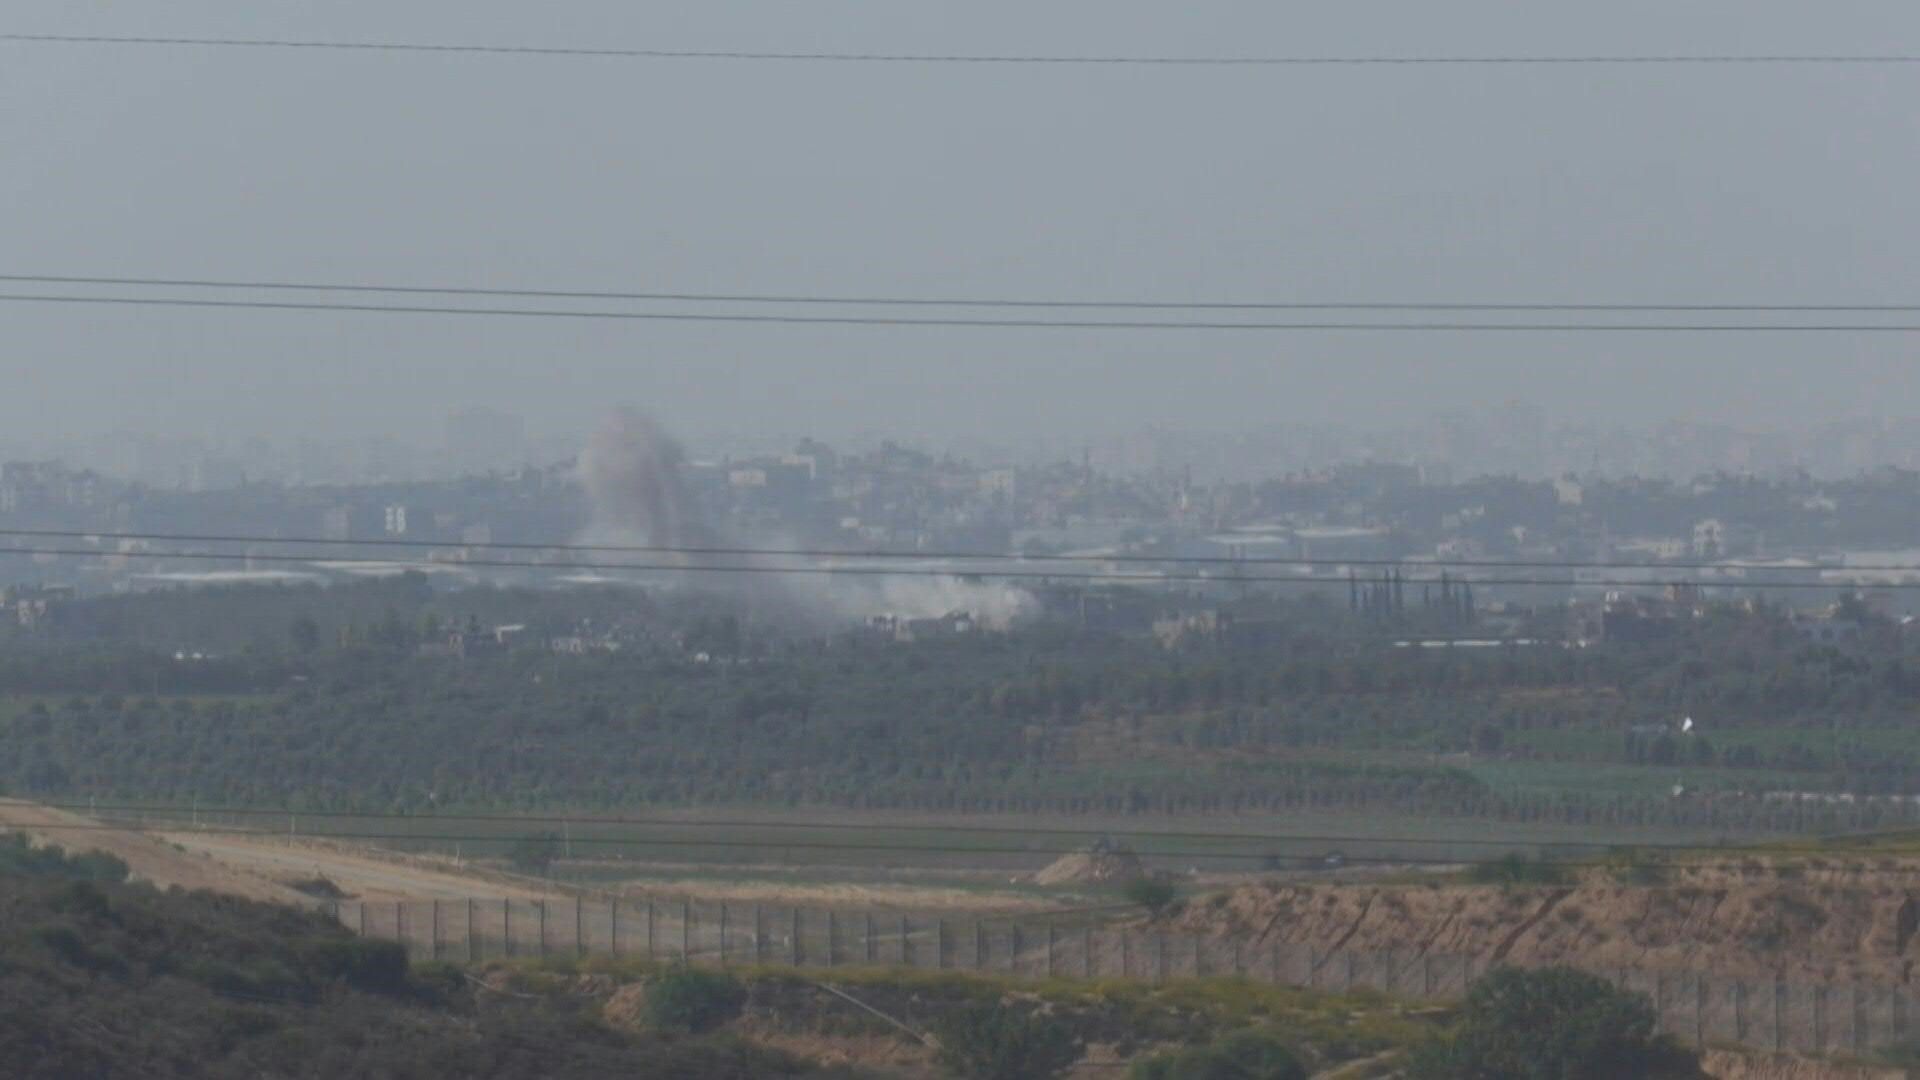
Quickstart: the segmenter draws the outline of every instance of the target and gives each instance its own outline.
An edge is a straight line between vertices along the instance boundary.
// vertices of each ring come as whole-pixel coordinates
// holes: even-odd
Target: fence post
[[[790,961],[792,966],[799,967],[802,961],[801,936],[802,929],[800,909],[796,906],[790,910]]]
[[[1120,933],[1120,974],[1123,979],[1130,976],[1130,935],[1124,928]]]
[[[942,970],[948,969],[951,963],[948,924],[944,918],[940,918],[937,922],[936,929],[936,968]]]
[[[830,969],[835,966],[837,953],[837,914],[832,908],[827,911],[827,927],[826,966]]]
[[[1045,971],[1046,977],[1051,978],[1055,976],[1055,959],[1056,931],[1054,925],[1049,922],[1046,932],[1045,955]]]
[[[974,934],[974,961],[972,970],[978,972],[985,969],[987,960],[987,947],[986,934],[982,922],[976,917],[973,924]]]
[[[1785,988],[1784,983],[1776,977],[1773,985],[1772,1016],[1773,1048],[1775,1053],[1784,1052],[1784,1035],[1783,1031]]]
[[[1019,968],[1019,956],[1022,946],[1022,937],[1018,922],[1013,922],[1010,931],[1010,945],[1008,971],[1017,975]]]
[[[503,932],[503,954],[509,957],[514,956],[514,945],[511,928],[511,906],[512,902],[510,898],[502,898],[503,916],[502,920]]]
[[[467,960],[470,964],[477,961],[477,946],[475,924],[475,901],[470,898],[466,900],[466,917],[465,926],[467,942]]]
[[[543,959],[547,954],[547,946],[548,942],[547,925],[548,909],[546,900],[542,899],[538,903],[538,938],[537,955]]]
[[[693,919],[691,900],[683,899],[681,907],[681,934],[680,961],[683,966],[691,963],[692,952],[691,945],[691,927]]]
[[[1344,970],[1342,991],[1351,990],[1354,982],[1355,970],[1354,953],[1350,950],[1343,950],[1344,964]]]
[[[438,961],[441,956],[441,901],[435,898],[431,903],[430,946],[429,951],[431,960]]]
[[[720,963],[722,967],[727,966],[729,958],[727,941],[728,927],[728,907],[724,900],[720,903],[719,922],[719,951]],[[829,962],[831,962],[831,954],[829,950]]]
[[[1162,933],[1156,934],[1157,966],[1156,981],[1163,982],[1167,979],[1168,956],[1166,935]]]
[[[1706,1045],[1706,1012],[1708,993],[1704,977],[1697,973],[1694,978],[1694,1012],[1695,1042],[1696,1050],[1704,1052]]]
[[[864,914],[863,962],[871,966],[875,961],[875,952],[876,948],[874,936],[872,914],[868,912]]]
[[[1194,974],[1196,978],[1205,977],[1207,973],[1205,963],[1203,939],[1198,935],[1193,935],[1192,944]]]
[[[1421,957],[1422,977],[1422,996],[1429,998],[1433,995],[1432,959],[1430,954],[1423,953]]]
[[[1241,939],[1235,937],[1233,947],[1233,972],[1236,977],[1245,976],[1245,970],[1243,946]]]
[[[908,917],[902,915],[899,921],[899,953],[901,967],[913,967],[913,956],[911,947]]]
[[[359,936],[363,938],[367,936],[367,924],[366,903],[364,900],[357,903],[357,910],[358,932]]]
[[[765,927],[763,910],[761,904],[755,904],[753,908],[753,936],[754,960],[756,964],[764,964],[766,956],[765,943]]]
[[[1665,975],[1657,972],[1654,977],[1653,1004],[1656,1017],[1656,1031],[1672,1031],[1671,1026],[1668,1022],[1666,1011],[1665,988]]]
[[[1083,979],[1091,979],[1095,973],[1094,949],[1095,935],[1092,928],[1088,927],[1083,930],[1083,952],[1082,975]]]
[[[1746,1043],[1747,1035],[1745,1008],[1746,985],[1744,980],[1736,980],[1732,988],[1735,1035],[1735,1041],[1742,1044]]]
[[[408,946],[405,921],[405,902],[397,899],[394,903],[395,915],[395,940],[402,945],[404,950]]]
[[[1308,966],[1306,982],[1306,988],[1310,990],[1317,989],[1318,973],[1322,961],[1317,954],[1317,949],[1309,943],[1307,951],[1308,959]]]
[[[1826,1044],[1826,1019],[1828,1000],[1828,989],[1823,983],[1815,988],[1813,1003],[1813,1035],[1814,1043],[1811,1049],[1815,1054],[1824,1052]]]
[[[619,931],[619,898],[615,896],[609,900],[610,944],[610,954],[617,959],[620,955],[621,949]]]

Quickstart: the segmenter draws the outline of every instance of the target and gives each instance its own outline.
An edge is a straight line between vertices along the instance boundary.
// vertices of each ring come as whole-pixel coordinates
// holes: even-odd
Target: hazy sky
[[[596,289],[1182,299],[1920,303],[1920,67],[1120,68],[742,63],[0,44],[0,273],[182,276]],[[525,413],[536,432],[582,424],[611,401],[638,403],[682,431],[886,429],[941,438],[1042,424],[1092,434],[1153,423],[1206,429],[1319,419],[1394,420],[1489,399],[1537,400],[1556,416],[1697,417],[1768,424],[1799,416],[1920,415],[1915,335],[1642,336],[1170,333],[769,327],[0,306],[1,424],[28,437],[123,428],[204,433],[433,433],[449,406],[486,405]],[[717,49],[1105,54],[1920,53],[1920,5],[1904,2],[1298,3],[1111,0],[630,4],[611,0],[297,3],[9,1],[0,31]]]

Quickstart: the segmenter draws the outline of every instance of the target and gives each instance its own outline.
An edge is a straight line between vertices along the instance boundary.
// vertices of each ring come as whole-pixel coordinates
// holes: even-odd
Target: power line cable
[[[1234,67],[1446,66],[1772,65],[1903,65],[1920,63],[1920,54],[1814,54],[1810,53],[1736,54],[1435,55],[1241,56],[1054,55],[662,49],[395,42],[360,40],[317,40],[131,35],[4,33],[0,40],[16,43],[258,49],[663,60],[804,62],[809,63]]]
[[[1321,310],[1511,312],[1657,312],[1903,313],[1920,311],[1920,304],[1706,303],[1578,303],[1359,301],[1172,301],[1168,300],[878,296],[769,293],[651,292],[505,288],[150,277],[0,274],[0,282],[70,285],[415,295],[442,295],[651,302],[719,303],[790,305],[940,307],[1042,309],[1199,310]]]
[[[986,561],[1083,563],[1097,562],[1149,564],[1407,568],[1441,570],[1451,568],[1622,569],[1655,571],[1702,570],[1746,573],[1899,572],[1920,574],[1920,564],[1864,564],[1839,566],[1764,564],[1734,565],[1717,562],[1661,562],[1496,559],[1382,558],[1315,558],[1276,556],[1218,556],[1119,554],[1037,554],[932,550],[907,552],[872,549],[771,548],[716,546],[549,543],[496,541],[472,544],[401,538],[332,539],[317,537],[278,537],[255,535],[0,528],[0,536],[107,541],[323,545],[425,549],[470,548],[507,550],[676,555],[707,557]]]
[[[531,560],[475,559],[423,562],[348,556],[197,552],[117,552],[78,548],[0,547],[0,555],[26,555],[269,562],[301,564],[321,568],[344,565],[400,569],[518,568],[558,571],[681,572],[735,574],[880,577],[987,578],[1013,580],[1138,582],[1142,583],[1199,582],[1218,584],[1266,583],[1333,587],[1349,583],[1347,578],[1233,574],[1229,575],[1128,572],[1030,571],[983,568],[926,569],[912,568],[835,566],[772,566],[735,564],[544,562]],[[1444,578],[1430,577],[1399,577],[1401,585],[1473,584],[1524,587],[1641,587],[1656,584],[1710,588],[1830,590],[1847,587],[1831,582],[1662,581],[1566,578]],[[1920,581],[1873,583],[1875,589],[1897,590],[1920,589]]]
[[[1920,323],[1551,323],[1322,321],[1310,322],[1258,322],[900,317],[840,315],[823,316],[734,313],[593,310],[218,299],[37,294],[0,294],[0,301],[16,303],[261,310],[287,312],[341,312],[418,315],[743,324],[906,327],[1050,329],[1128,331],[1303,332],[1634,333],[1920,333]]]

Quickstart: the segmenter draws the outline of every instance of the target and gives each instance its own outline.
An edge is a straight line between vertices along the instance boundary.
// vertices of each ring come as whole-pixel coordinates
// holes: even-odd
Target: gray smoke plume
[[[684,456],[680,446],[649,418],[634,409],[623,407],[612,412],[591,438],[578,459],[578,476],[592,503],[594,534],[655,546],[682,547],[714,547],[714,535],[682,481],[679,471]]]
[[[939,616],[956,611],[970,611],[983,625],[1002,627],[1028,614],[1038,605],[1024,589],[914,574],[838,577],[810,574],[788,575],[764,572],[778,568],[819,569],[826,564],[804,558],[716,554],[708,552],[647,552],[627,556],[595,555],[595,561],[695,568],[737,567],[737,572],[706,570],[684,575],[694,588],[731,597],[771,624],[821,629],[838,621],[885,613],[910,618]],[[710,525],[697,501],[687,489],[679,472],[685,458],[680,446],[658,424],[631,407],[612,411],[578,456],[577,477],[591,500],[592,522],[584,538],[589,543],[701,549],[804,547],[792,539],[742,543]]]

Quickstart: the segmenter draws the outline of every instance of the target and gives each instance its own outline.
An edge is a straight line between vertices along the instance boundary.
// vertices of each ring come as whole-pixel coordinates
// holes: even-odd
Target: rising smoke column
[[[593,531],[598,537],[665,547],[715,547],[715,534],[683,484],[679,470],[684,458],[683,449],[652,420],[631,407],[614,410],[595,432],[578,458],[578,475],[593,507]]]
[[[885,613],[908,617],[934,617],[954,611],[970,611],[986,625],[1002,627],[1034,611],[1039,605],[1025,589],[914,574],[838,577],[815,574],[787,575],[763,572],[781,567],[820,569],[818,559],[714,554],[710,552],[635,553],[629,561],[648,566],[737,567],[746,572],[697,572],[685,575],[692,586],[740,601],[759,618],[778,625],[819,629],[835,621]],[[586,538],[591,543],[681,548],[791,548],[805,546],[789,538],[765,538],[745,544],[711,526],[679,473],[685,457],[680,445],[650,418],[630,407],[611,412],[589,440],[578,459],[577,477],[590,499],[593,517]]]

